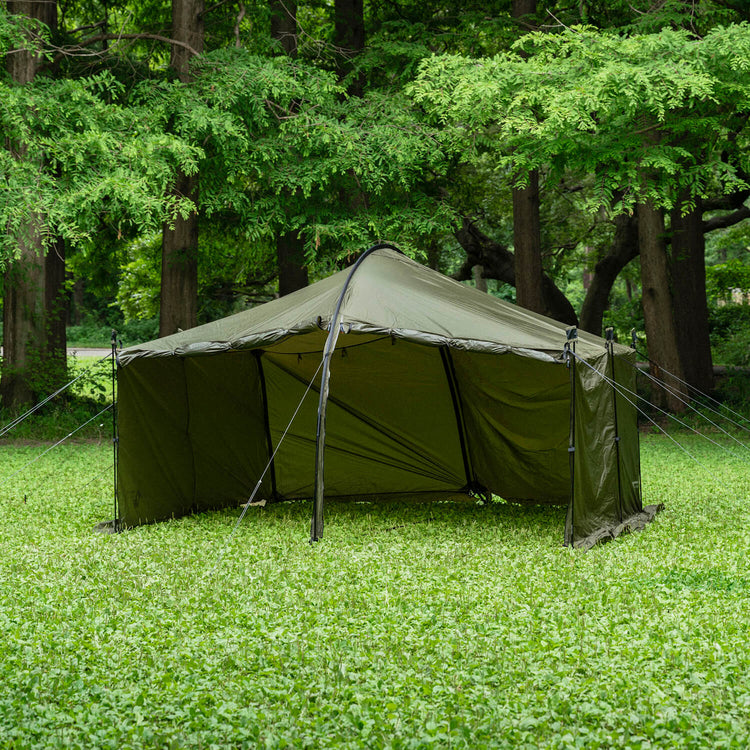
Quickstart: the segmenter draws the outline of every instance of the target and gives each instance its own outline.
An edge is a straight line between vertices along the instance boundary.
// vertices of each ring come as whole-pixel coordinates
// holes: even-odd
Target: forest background
[[[750,7],[739,0],[670,0],[444,3],[338,0],[306,2],[203,1],[14,0],[0,4],[0,52],[7,62],[0,74],[0,263],[2,267],[3,358],[0,379],[0,408],[13,412],[66,379],[66,344],[106,344],[113,327],[125,344],[169,334],[290,292],[345,265],[374,241],[392,241],[410,255],[466,283],[597,334],[610,325],[624,338],[632,327],[645,334],[650,357],[701,391],[714,388],[714,365],[750,366],[750,140]]]

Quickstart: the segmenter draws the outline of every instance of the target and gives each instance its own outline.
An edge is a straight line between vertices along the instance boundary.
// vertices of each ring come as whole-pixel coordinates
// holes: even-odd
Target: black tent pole
[[[111,389],[112,387],[112,413],[113,447],[113,494],[114,504],[113,533],[119,533],[119,527],[118,477],[118,444],[119,440],[118,433],[117,410],[116,374],[117,358],[117,334],[115,330],[112,330],[111,340],[112,378]]]
[[[574,502],[575,480],[575,419],[576,397],[575,348],[577,337],[577,327],[571,327],[566,330],[566,340],[563,357],[569,371],[570,391],[569,438],[568,454],[569,458],[570,492],[570,499],[566,522],[564,544],[572,545],[574,534]]]
[[[386,243],[379,243],[372,246],[360,255],[352,267],[339,296],[334,313],[329,323],[329,331],[324,348],[319,401],[317,416],[316,440],[315,476],[313,511],[311,523],[311,543],[319,540],[323,534],[324,472],[325,466],[325,437],[326,415],[329,390],[330,374],[330,361],[337,342],[341,324],[341,312],[342,304],[352,278],[364,260],[375,251],[381,249],[390,249],[402,253],[397,247]]]

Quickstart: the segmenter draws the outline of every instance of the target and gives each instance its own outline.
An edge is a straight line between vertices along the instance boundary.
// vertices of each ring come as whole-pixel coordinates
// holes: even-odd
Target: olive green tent
[[[576,356],[565,356],[566,328],[561,324],[465,286],[411,260],[388,246],[378,246],[362,256],[356,265],[290,295],[227,318],[121,351],[118,358],[119,453],[117,470],[118,522],[130,526],[244,502],[256,489],[258,498],[315,498],[311,538],[322,536],[323,497],[454,492],[492,493],[512,501],[568,504],[565,542],[585,546],[647,522],[652,512],[641,505],[638,432],[634,407],[601,373],[630,389],[635,387],[632,350],[584,333],[569,344]]]

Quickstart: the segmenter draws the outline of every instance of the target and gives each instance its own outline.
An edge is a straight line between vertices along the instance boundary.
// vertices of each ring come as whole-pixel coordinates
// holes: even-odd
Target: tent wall
[[[498,355],[455,350],[452,354],[463,406],[472,466],[479,484],[502,497],[512,500],[568,504],[570,493],[567,447],[569,428],[568,409],[570,390],[566,368],[559,362],[543,361],[510,353]]]
[[[574,367],[575,391],[575,424],[574,491],[566,529],[566,542],[581,546],[589,546],[599,540],[617,535],[619,526],[641,511],[639,451],[636,410],[599,372],[611,378],[613,365],[617,382],[631,391],[635,391],[635,370],[621,354],[612,361],[609,354],[603,353],[600,357],[589,359],[590,368],[580,361]]]
[[[206,357],[183,358],[173,357],[142,358],[118,370],[119,443],[118,492],[121,523],[130,526],[235,503],[250,494],[267,461],[268,449],[264,424],[264,411],[258,364],[251,352],[235,352]],[[264,492],[271,493],[271,475],[265,481]]]
[[[620,494],[623,520],[643,511],[642,500],[639,436],[636,410],[632,402],[634,398],[617,391],[616,396],[616,408],[619,438]],[[632,393],[636,392],[636,355],[633,351],[630,355],[610,357],[610,363],[614,365],[614,374],[609,370],[607,374],[614,379],[616,383],[622,386]]]
[[[332,362],[326,431],[325,495],[352,495],[457,490],[467,484],[456,419],[448,382],[439,349],[401,341],[393,343],[389,337],[357,345],[362,336],[342,334]],[[318,390],[308,396],[276,456],[278,491],[286,497],[311,497],[314,492],[315,433]],[[321,353],[305,355],[279,354],[271,350],[263,355],[268,391],[271,432],[276,446],[292,414],[320,363]]]

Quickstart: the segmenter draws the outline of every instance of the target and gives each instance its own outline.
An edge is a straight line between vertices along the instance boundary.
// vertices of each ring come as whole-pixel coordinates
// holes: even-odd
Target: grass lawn
[[[647,435],[641,444],[646,503],[664,502],[667,508],[647,530],[585,553],[562,547],[564,510],[465,503],[328,504],[325,540],[308,545],[310,505],[289,503],[250,509],[236,535],[229,537],[238,513],[220,512],[144,527],[114,537],[92,533],[93,524],[111,517],[111,447],[107,441],[62,446],[19,475],[7,478],[41,447],[3,444],[0,483],[0,748],[500,747],[745,748],[750,732],[750,452],[727,457],[705,441],[683,435],[680,439],[716,478],[687,458],[663,435]]]

